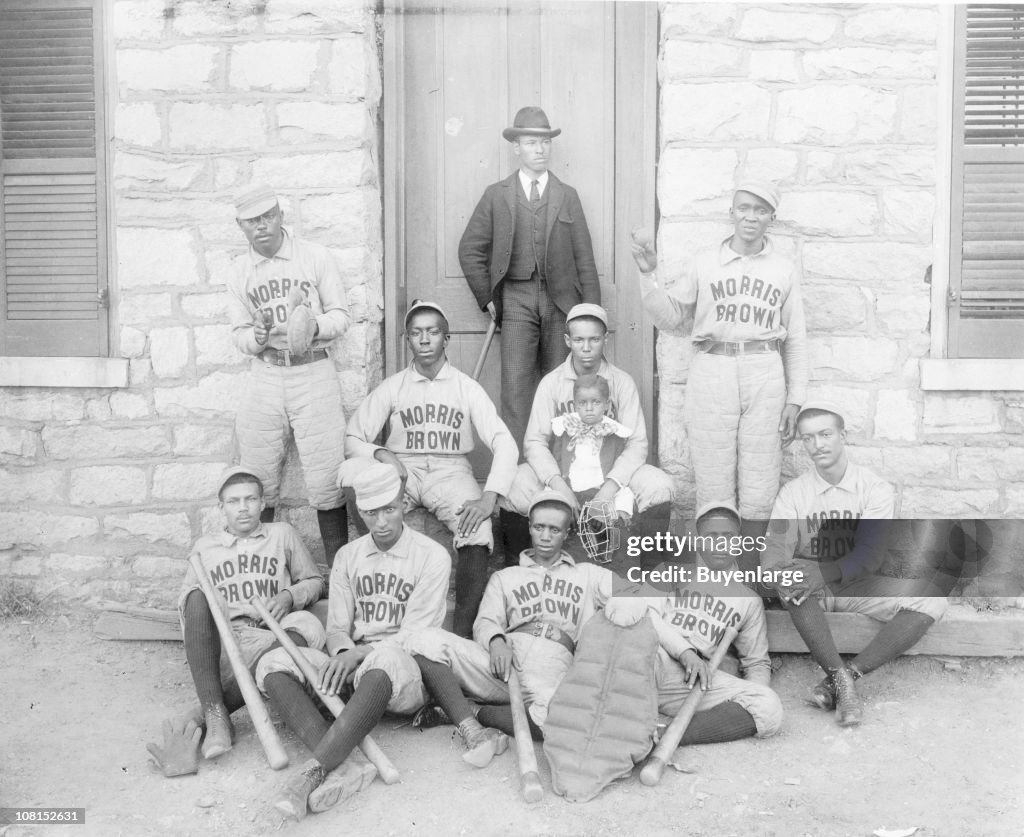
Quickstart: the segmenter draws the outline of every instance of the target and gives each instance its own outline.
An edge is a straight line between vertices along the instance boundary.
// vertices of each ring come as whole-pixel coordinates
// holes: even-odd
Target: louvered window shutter
[[[102,356],[107,354],[107,267],[103,108],[102,101],[100,10],[98,0],[0,0],[0,269],[0,354],[20,356]]]
[[[956,7],[954,131],[949,313],[949,355],[953,357],[1024,357],[1024,5],[971,5]]]

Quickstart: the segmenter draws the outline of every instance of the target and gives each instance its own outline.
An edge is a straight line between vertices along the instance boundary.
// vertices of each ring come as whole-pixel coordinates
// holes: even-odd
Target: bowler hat
[[[507,141],[512,142],[523,136],[529,136],[547,138],[555,138],[561,133],[561,129],[552,129],[547,116],[541,108],[536,106],[528,106],[520,109],[514,119],[513,126],[504,130],[502,135]]]

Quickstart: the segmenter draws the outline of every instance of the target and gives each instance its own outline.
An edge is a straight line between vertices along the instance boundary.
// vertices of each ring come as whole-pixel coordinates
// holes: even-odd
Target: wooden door
[[[644,324],[628,242],[630,229],[640,223],[653,227],[656,87],[656,6],[648,3],[577,2],[547,3],[498,0],[491,2],[445,2],[442,8],[408,0],[395,0],[386,8],[384,124],[386,368],[390,374],[408,362],[402,334],[402,312],[414,297],[436,300],[448,310],[453,334],[448,351],[452,363],[471,374],[489,321],[468,289],[458,262],[457,247],[467,221],[486,186],[506,177],[518,167],[510,145],[501,135],[521,106],[539,104],[562,134],[553,140],[552,172],[579,192],[593,241],[604,301],[613,323],[609,357],[633,375],[641,391],[650,434],[654,429],[654,361],[652,328]],[[497,404],[500,390],[499,335],[490,351],[480,380]]]

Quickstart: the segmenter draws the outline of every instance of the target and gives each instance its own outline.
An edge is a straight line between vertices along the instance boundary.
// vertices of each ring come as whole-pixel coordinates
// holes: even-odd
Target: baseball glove
[[[294,288],[289,295],[288,303],[290,311],[287,327],[287,333],[289,350],[292,355],[304,355],[310,350],[316,329],[316,323],[310,307],[306,302],[301,290]]]

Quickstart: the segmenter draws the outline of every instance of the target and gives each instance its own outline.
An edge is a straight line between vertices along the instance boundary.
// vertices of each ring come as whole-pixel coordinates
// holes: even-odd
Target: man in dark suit
[[[504,180],[488,186],[471,217],[459,245],[459,262],[478,303],[501,327],[502,417],[521,450],[538,378],[562,362],[569,351],[564,338],[566,313],[575,305],[584,302],[600,304],[600,289],[589,231],[577,192],[548,172],[552,139],[562,132],[551,128],[547,116],[539,107],[520,108],[511,127],[502,131],[520,162],[519,170]]]

